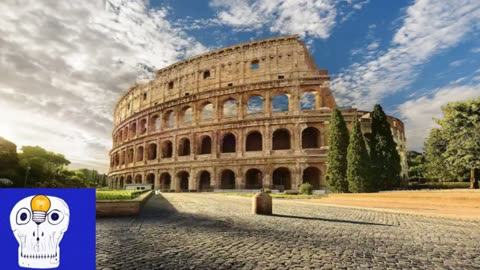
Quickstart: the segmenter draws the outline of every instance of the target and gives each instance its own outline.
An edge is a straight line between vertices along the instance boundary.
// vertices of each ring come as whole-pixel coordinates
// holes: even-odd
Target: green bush
[[[299,191],[301,194],[305,194],[309,195],[312,194],[313,188],[313,186],[309,183],[305,183],[300,186]]]
[[[133,199],[137,197],[141,194],[147,191],[145,190],[107,190],[109,191],[101,190],[97,190],[96,193],[96,200],[128,200]]]

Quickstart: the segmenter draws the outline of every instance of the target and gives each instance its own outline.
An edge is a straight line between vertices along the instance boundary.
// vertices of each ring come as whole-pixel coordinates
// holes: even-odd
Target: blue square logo
[[[80,269],[84,270],[95,269],[95,189],[0,189],[0,236],[2,240],[0,246],[1,258],[0,265],[2,269]]]

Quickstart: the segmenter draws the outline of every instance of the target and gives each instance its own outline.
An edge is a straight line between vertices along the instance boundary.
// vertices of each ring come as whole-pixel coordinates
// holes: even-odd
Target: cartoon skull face
[[[59,244],[68,228],[70,214],[68,205],[62,199],[51,196],[38,195],[25,198],[19,201],[12,210],[10,216],[10,220],[11,228],[19,244],[18,255],[19,266],[21,267],[42,269],[59,267],[60,261],[60,251]]]

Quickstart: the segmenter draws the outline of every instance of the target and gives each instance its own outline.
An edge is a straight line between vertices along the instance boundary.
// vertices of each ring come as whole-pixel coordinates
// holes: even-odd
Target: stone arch
[[[280,191],[287,190],[291,189],[291,174],[289,169],[285,167],[279,167],[273,171],[272,177],[272,181],[274,186],[274,189],[279,189]]]
[[[200,149],[199,154],[211,154],[212,150],[212,140],[210,136],[206,135],[200,138]]]
[[[131,148],[127,149],[127,163],[131,163],[134,162],[134,148]]]
[[[306,127],[302,132],[302,147],[303,149],[316,148],[320,148],[320,132],[317,128],[313,127]]]
[[[173,128],[174,126],[174,112],[173,110],[169,110],[164,114],[163,121],[164,125],[162,125],[166,128]]]
[[[289,129],[281,128],[279,129],[275,130],[272,135],[272,150],[276,150],[289,149],[291,148],[291,138]]]
[[[204,102],[201,108],[201,119],[204,120],[212,120],[214,115],[213,110],[213,104],[210,102]]]
[[[193,110],[192,107],[188,106],[187,106],[183,108],[181,112],[181,118],[180,120],[183,125],[190,125],[192,121],[193,114]]]
[[[183,192],[188,191],[189,189],[189,173],[185,171],[181,171],[177,173],[177,181],[178,189]]]
[[[222,139],[222,145],[221,152],[224,153],[232,153],[236,152],[236,138],[234,134],[229,132],[224,135]]]
[[[148,146],[148,152],[147,154],[148,160],[155,160],[157,157],[157,144],[153,143],[150,143]]]
[[[264,109],[264,98],[260,95],[254,95],[250,97],[247,102],[247,114],[250,114],[263,113]]]
[[[171,190],[171,175],[169,173],[165,172],[160,175],[160,190],[162,190],[166,191]]]
[[[144,157],[144,148],[143,146],[139,146],[137,149],[137,154],[136,161],[143,161]]]
[[[150,130],[152,131],[156,131],[160,130],[160,118],[158,114],[156,114],[152,116],[150,120]]]
[[[237,115],[238,107],[237,101],[236,100],[232,98],[228,98],[228,99],[224,101],[223,106],[223,116],[226,117],[233,117]]]
[[[141,184],[142,182],[142,175],[141,174],[137,174],[135,177],[135,184]]]
[[[133,182],[132,181],[132,177],[133,176],[129,175],[126,177],[126,184],[132,184]]]
[[[262,151],[263,149],[263,139],[262,134],[258,131],[253,131],[249,133],[248,134],[246,138],[245,147],[246,151]]]
[[[179,143],[179,148],[178,155],[181,156],[186,156],[190,155],[191,151],[190,147],[191,149],[190,141],[189,139],[185,137],[186,138],[182,138]]]
[[[300,108],[302,111],[319,109],[320,105],[320,96],[318,92],[313,90],[308,90],[304,91],[300,99]]]
[[[245,177],[246,189],[261,189],[263,186],[263,174],[261,170],[255,168],[251,168],[245,173]]]
[[[151,184],[152,185],[152,189],[155,181],[155,174],[153,173],[149,173],[146,178],[146,182],[147,184]]]
[[[118,141],[121,142],[123,141],[123,129],[120,129],[117,134],[119,135],[117,135],[118,137]]]
[[[139,129],[140,134],[145,134],[147,130],[147,119],[144,118],[140,120]]]
[[[198,190],[201,191],[208,191],[212,190],[211,183],[211,173],[206,170],[202,170],[198,175]]]
[[[284,93],[280,93],[272,97],[272,111],[275,112],[282,112],[289,111],[289,94]]]
[[[173,146],[171,141],[169,140],[167,140],[162,143],[162,158],[171,158],[173,154]]]
[[[226,169],[222,171],[220,178],[220,189],[235,189],[235,182],[236,184],[235,178],[235,174],[232,170]]]
[[[119,182],[119,187],[120,189],[124,189],[124,176],[121,176]]]
[[[310,183],[313,187],[313,189],[317,190],[323,188],[323,186],[321,183],[321,170],[316,167],[307,167],[307,168],[303,170],[302,179],[302,183]]]
[[[135,138],[136,137],[137,129],[137,123],[135,122],[134,121],[131,125],[130,132],[130,136],[131,138]]]
[[[129,129],[128,125],[127,125],[124,130],[123,135],[123,141],[125,141],[129,139],[128,133],[129,135]]]

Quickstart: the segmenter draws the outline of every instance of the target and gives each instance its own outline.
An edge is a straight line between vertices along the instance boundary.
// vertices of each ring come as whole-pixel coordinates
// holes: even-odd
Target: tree
[[[347,150],[347,174],[348,188],[350,192],[367,192],[371,190],[370,175],[370,160],[368,152],[366,146],[365,142],[357,115],[355,116]]]
[[[408,171],[409,179],[414,180],[421,180],[424,178],[425,172],[425,165],[426,161],[425,154],[414,151],[408,151],[407,153],[407,157]]]
[[[0,178],[5,178],[11,180],[15,186],[19,185],[21,178],[18,171],[19,167],[19,161],[17,152],[17,148],[15,144],[1,137],[0,138]]]
[[[372,116],[370,148],[370,155],[372,163],[372,172],[376,179],[375,184],[376,190],[389,190],[400,186],[401,181],[400,174],[401,170],[400,157],[396,149],[397,145],[394,141],[391,131],[390,124],[388,123],[386,115],[380,105],[376,104],[372,112]]]
[[[431,149],[440,151],[445,163],[454,168],[462,168],[470,170],[470,188],[479,188],[477,170],[480,169],[480,97],[466,101],[449,103],[441,108],[445,118],[437,121],[440,126],[437,131],[432,131],[434,136],[439,137],[445,141],[444,149]]]
[[[338,109],[334,109],[331,116],[328,141],[329,146],[328,157],[328,169],[326,178],[330,189],[335,192],[348,192],[348,183],[346,178],[347,166],[347,161],[346,157],[349,138],[348,130],[342,114]]]

